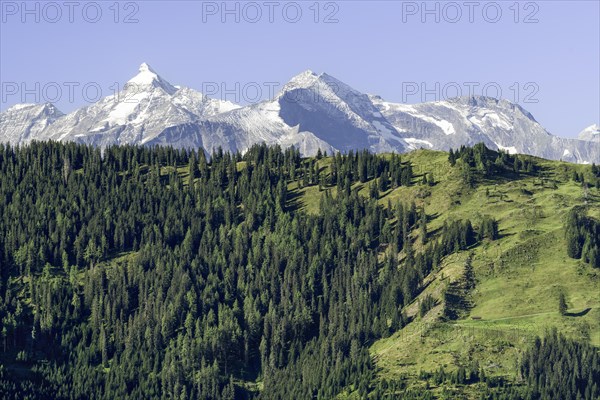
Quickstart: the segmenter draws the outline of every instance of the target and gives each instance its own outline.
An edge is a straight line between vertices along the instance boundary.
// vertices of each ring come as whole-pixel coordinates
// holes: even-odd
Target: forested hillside
[[[109,147],[103,151],[80,144],[33,143],[25,147],[0,146],[0,397],[10,399],[172,399],[493,398],[550,398],[597,399],[600,393],[598,281],[599,271],[600,174],[596,166],[579,166],[492,151],[479,144],[447,153],[419,151],[406,155],[375,155],[363,152],[302,158],[295,149],[256,146],[243,155],[216,152],[207,158],[204,153],[160,147]],[[473,350],[468,354],[443,348],[464,343],[464,337],[451,336],[439,344],[438,335],[448,329],[469,329]],[[553,315],[550,325],[512,323],[509,317],[547,314]],[[517,327],[530,340],[514,341],[498,336],[488,343],[490,328],[504,332]],[[495,357],[501,365],[492,368],[486,361]],[[496,358],[500,339],[506,342]],[[547,367],[547,358],[560,368]]]

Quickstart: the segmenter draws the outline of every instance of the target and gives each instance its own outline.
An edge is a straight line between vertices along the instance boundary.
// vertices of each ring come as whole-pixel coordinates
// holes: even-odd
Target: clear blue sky
[[[119,2],[119,16],[115,16],[114,1],[98,2],[102,15],[95,24],[96,8],[81,1],[72,11],[57,0],[60,11],[44,2],[27,2],[32,14],[25,14],[20,1],[1,0],[2,20],[0,31],[0,81],[4,84],[0,109],[22,101],[21,87],[13,96],[14,83],[31,88],[40,82],[39,98],[55,97],[51,82],[55,82],[64,89],[56,104],[65,113],[87,104],[80,87],[76,88],[71,102],[65,82],[97,83],[105,95],[111,94],[113,82],[125,82],[134,75],[142,62],[147,62],[168,81],[200,90],[210,82],[223,83],[229,88],[254,82],[264,87],[263,98],[269,94],[265,82],[277,82],[281,85],[304,69],[328,73],[361,91],[380,95],[388,101],[415,103],[421,101],[422,90],[411,96],[412,81],[433,90],[439,81],[440,93],[427,95],[427,100],[443,97],[442,87],[447,86],[450,97],[456,90],[456,84],[467,95],[469,82],[476,82],[475,94],[481,94],[483,85],[490,86],[488,94],[494,95],[493,85],[500,86],[504,98],[516,100],[533,114],[550,132],[562,136],[574,136],[582,129],[600,120],[600,1],[551,1],[519,2],[515,8],[514,1],[480,2],[472,9],[457,0],[458,9],[443,2],[428,2],[426,8],[436,10],[431,14],[423,14],[422,2],[382,1],[355,1],[321,2],[316,24],[314,2],[277,2],[273,9],[258,0],[262,16],[258,18],[255,9],[238,2],[240,23],[235,22],[236,14],[223,15],[222,2],[182,1],[153,1]],[[123,23],[131,13],[138,22]],[[300,5],[302,16],[294,23],[297,9]],[[236,2],[228,2],[228,8],[236,8]],[[33,94],[24,99],[33,103]],[[503,15],[497,17],[497,4]],[[329,15],[332,23],[323,23]]]

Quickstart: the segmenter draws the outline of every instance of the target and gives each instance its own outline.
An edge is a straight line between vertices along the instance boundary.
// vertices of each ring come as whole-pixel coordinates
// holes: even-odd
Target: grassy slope
[[[421,385],[417,378],[418,371],[432,371],[442,366],[449,370],[477,361],[487,374],[516,379],[515,366],[521,352],[536,335],[542,335],[550,328],[555,327],[569,336],[600,346],[600,305],[599,272],[566,255],[563,226],[564,216],[573,206],[585,204],[586,198],[581,185],[570,180],[570,169],[584,171],[587,167],[536,159],[543,170],[544,182],[538,177],[523,175],[478,182],[476,189],[464,189],[456,171],[447,164],[447,153],[419,150],[402,157],[413,162],[415,173],[433,172],[436,182],[434,187],[420,185],[399,188],[385,193],[379,202],[415,201],[418,206],[424,205],[429,218],[428,231],[434,234],[447,218],[468,218],[475,222],[482,215],[490,215],[499,220],[501,239],[474,247],[473,262],[478,283],[472,295],[474,306],[469,315],[481,317],[479,321],[467,317],[454,323],[442,323],[437,320],[442,308],[441,302],[423,318],[419,318],[389,338],[378,341],[371,348],[381,378],[405,378],[412,385]],[[462,273],[466,252],[445,258],[443,265],[425,281],[429,284],[419,298],[404,310],[411,316],[416,315],[420,298],[429,293],[438,298],[449,281]],[[308,212],[318,212],[319,189],[314,186],[300,189],[300,205]],[[588,214],[600,217],[600,194],[593,188],[587,191]],[[572,317],[558,314],[557,298],[560,290],[566,293]],[[476,392],[476,387],[455,389],[464,397]],[[364,185],[360,192],[368,195],[368,186]]]

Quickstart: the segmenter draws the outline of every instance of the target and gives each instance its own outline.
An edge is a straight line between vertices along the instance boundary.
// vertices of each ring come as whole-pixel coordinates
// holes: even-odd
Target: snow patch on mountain
[[[434,148],[432,143],[428,141],[415,138],[404,138],[405,141],[409,143],[412,149],[422,148],[423,146],[424,145],[430,148]]]

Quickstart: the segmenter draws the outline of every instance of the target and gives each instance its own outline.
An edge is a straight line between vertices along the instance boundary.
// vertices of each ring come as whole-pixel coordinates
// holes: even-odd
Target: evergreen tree
[[[559,294],[558,305],[559,314],[564,315],[568,312],[567,311],[568,308],[565,293],[561,291]]]
[[[449,153],[448,160],[451,166],[454,167],[456,162],[456,157],[453,149],[451,148],[450,147]]]

